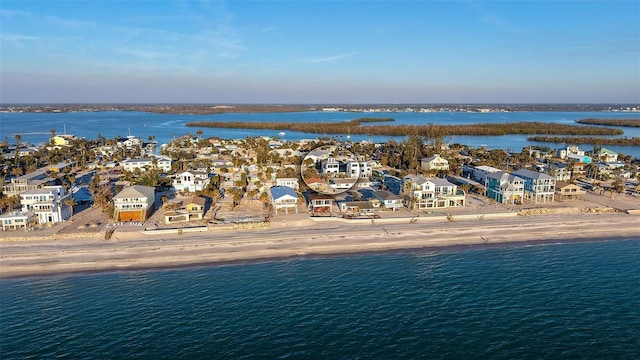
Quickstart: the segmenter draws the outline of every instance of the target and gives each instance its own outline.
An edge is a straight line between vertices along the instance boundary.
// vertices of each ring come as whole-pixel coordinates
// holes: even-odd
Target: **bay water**
[[[20,134],[23,141],[37,145],[48,141],[52,128],[58,134],[66,133],[90,139],[96,139],[98,134],[110,138],[132,134],[146,140],[152,135],[159,144],[168,143],[173,139],[189,133],[195,136],[197,130],[203,130],[203,137],[217,136],[222,138],[243,139],[249,136],[260,136],[279,137],[284,140],[314,139],[324,135],[344,140],[361,141],[384,142],[391,138],[400,141],[402,137],[321,134],[287,131],[281,136],[279,130],[225,129],[186,127],[186,122],[207,121],[235,121],[328,122],[347,121],[362,117],[394,118],[396,122],[384,124],[406,124],[410,125],[431,124],[449,125],[454,124],[500,123],[526,121],[534,121],[546,123],[575,124],[575,120],[589,118],[612,118],[617,119],[640,118],[640,113],[624,112],[508,112],[481,113],[465,112],[434,112],[430,113],[408,112],[324,112],[320,111],[283,113],[229,113],[206,115],[183,115],[120,111],[99,112],[39,113],[0,113],[0,139],[13,143],[15,134]],[[501,149],[519,153],[525,146],[542,145],[554,149],[566,146],[562,144],[532,142],[527,140],[528,135],[505,135],[503,136],[452,136],[445,139],[446,143],[455,143],[475,147],[484,146],[489,149]],[[640,146],[605,146],[615,151],[640,159]],[[640,128],[621,128],[625,137],[640,137]],[[579,144],[583,150],[589,151],[593,149],[592,144]],[[373,126],[377,123],[370,123],[365,126]]]

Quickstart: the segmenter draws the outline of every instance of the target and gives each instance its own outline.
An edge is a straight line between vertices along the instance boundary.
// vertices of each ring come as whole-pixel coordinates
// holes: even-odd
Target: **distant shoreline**
[[[212,115],[226,113],[267,113],[290,112],[321,111],[325,109],[332,109],[328,111],[358,112],[377,111],[383,113],[392,113],[420,109],[438,112],[510,112],[525,111],[546,112],[584,112],[605,111],[638,112],[636,104],[497,104],[485,103],[473,104],[457,103],[413,104],[409,103],[405,104],[160,104],[52,104],[0,104],[0,112],[56,113],[75,112],[130,111],[135,111],[164,114],[197,115]]]

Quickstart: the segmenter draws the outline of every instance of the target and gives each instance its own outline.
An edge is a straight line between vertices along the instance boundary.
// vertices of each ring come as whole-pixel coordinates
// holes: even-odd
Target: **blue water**
[[[640,114],[636,113],[608,112],[535,112],[479,113],[450,112],[428,113],[403,112],[391,113],[308,112],[284,113],[267,113],[196,115],[156,114],[140,112],[111,111],[107,112],[46,113],[0,113],[0,139],[8,137],[11,143],[15,134],[20,134],[23,140],[37,145],[48,141],[51,129],[55,129],[58,134],[63,134],[65,125],[68,134],[94,139],[100,134],[108,138],[126,136],[130,133],[145,139],[153,135],[160,144],[169,142],[172,138],[190,133],[194,136],[198,128],[186,127],[185,123],[195,121],[244,121],[327,122],[346,121],[361,117],[391,117],[396,119],[395,124],[466,124],[529,121],[535,121],[551,123],[574,124],[574,120],[588,118],[639,118]],[[447,137],[446,142],[478,147],[484,145],[491,149],[498,148],[519,152],[525,147],[532,145],[544,145],[552,148],[560,148],[561,144],[538,143],[528,141],[526,135],[510,135],[506,136],[463,136]],[[280,131],[268,130],[224,129],[203,128],[203,137],[216,136],[224,138],[243,139],[249,136],[268,136],[277,137]],[[314,139],[323,135],[298,132],[286,132],[284,140]],[[612,150],[640,158],[640,147],[614,146],[606,146]],[[368,140],[383,142],[390,138],[385,136],[354,136],[350,139],[355,141]],[[640,128],[620,128],[626,133],[622,136],[633,137],[640,137]],[[583,150],[592,150],[592,145],[583,144]]]
[[[0,281],[0,354],[2,359],[54,358],[241,359],[311,358],[444,359],[640,359],[640,239],[623,241],[519,246],[468,250],[464,249],[312,259],[210,267],[10,279]]]

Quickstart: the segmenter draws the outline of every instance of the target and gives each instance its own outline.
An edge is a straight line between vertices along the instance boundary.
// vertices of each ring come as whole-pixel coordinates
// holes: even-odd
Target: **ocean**
[[[97,358],[180,359],[338,359],[640,359],[640,239],[628,240],[536,245],[518,245],[473,249],[459,248],[399,253],[388,253],[174,269],[47,276],[0,280],[0,358],[5,359]]]
[[[146,141],[152,135],[159,144],[168,143],[175,137],[180,137],[190,132],[194,137],[198,128],[184,126],[187,122],[202,121],[271,121],[294,122],[329,122],[348,121],[359,117],[395,118],[394,124],[465,124],[534,121],[546,123],[575,124],[575,120],[589,118],[615,118],[619,119],[638,118],[640,114],[627,112],[507,112],[485,113],[447,112],[421,113],[413,112],[380,113],[376,112],[304,112],[282,113],[230,113],[206,115],[191,115],[157,114],[142,112],[108,111],[104,112],[42,113],[0,113],[0,140],[6,139],[13,145],[15,134],[20,134],[23,141],[37,145],[48,141],[52,128],[59,134],[66,133],[95,140],[99,134],[107,138],[124,137],[130,134],[140,137]],[[532,142],[527,140],[528,135],[505,135],[503,136],[454,136],[445,138],[445,142],[450,144],[457,143],[473,147],[484,146],[489,149],[502,149],[513,152],[520,152],[525,146],[542,145],[554,149],[566,146],[562,144]],[[284,137],[279,135],[279,130],[222,129],[202,128],[203,137],[215,136],[234,139],[244,139],[248,136],[262,136],[279,137],[285,140],[314,139],[324,134],[285,131]],[[605,146],[610,149],[640,159],[640,147],[618,146]],[[377,142],[386,142],[390,137],[384,136],[362,136],[352,135],[349,140],[356,141],[366,140]],[[621,128],[625,137],[640,137],[640,128]],[[589,151],[593,149],[593,144],[577,144],[584,150]],[[334,136],[345,141],[348,134]],[[397,137],[398,142],[404,138]]]

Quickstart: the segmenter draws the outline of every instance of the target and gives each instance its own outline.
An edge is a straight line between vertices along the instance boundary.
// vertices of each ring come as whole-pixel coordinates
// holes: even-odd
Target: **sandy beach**
[[[186,233],[169,232],[152,234],[141,231],[118,232],[109,240],[95,236],[29,239],[21,238],[0,242],[0,278],[64,273],[176,267],[198,265],[262,261],[295,257],[306,257],[450,247],[481,247],[521,243],[611,240],[625,238],[640,239],[640,216],[622,213],[553,215],[494,217],[480,217],[450,221],[446,220],[375,222],[369,220],[345,222],[334,220],[318,222],[309,219],[296,223],[279,223],[263,229],[229,230]]]

